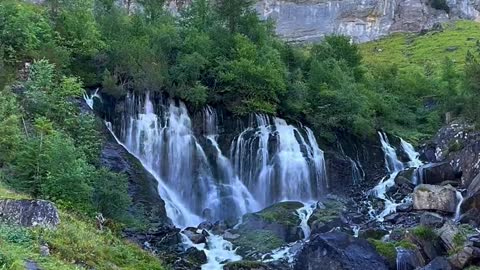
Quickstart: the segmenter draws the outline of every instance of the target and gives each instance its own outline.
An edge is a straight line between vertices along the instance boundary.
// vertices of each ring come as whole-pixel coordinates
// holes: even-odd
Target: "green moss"
[[[239,251],[242,252],[254,250],[263,253],[270,252],[270,251],[280,247],[286,243],[274,233],[272,231],[264,230],[255,230],[251,231],[243,231],[240,233],[240,237],[232,241],[233,244],[239,247]]]
[[[415,250],[416,248],[416,246],[412,243],[410,241],[403,239],[405,240],[402,240],[396,243],[395,247],[400,247],[404,249],[411,250]]]
[[[419,226],[418,226],[411,231],[413,235],[423,240],[430,241],[437,239],[438,236],[436,234],[432,228],[421,225]]]
[[[383,242],[379,240],[372,239],[368,239],[369,242],[375,247],[376,251],[388,261],[391,265],[395,265],[397,253],[395,243],[391,242]]]
[[[295,211],[303,206],[303,204],[296,202],[282,202],[271,206],[265,209],[260,212],[252,214],[250,215],[256,215],[269,222],[273,222],[289,226],[297,226],[299,222],[298,217],[295,212]],[[246,218],[248,219],[248,215]]]
[[[343,203],[340,202],[335,200],[327,200],[322,202],[325,205],[325,209],[319,209],[315,211],[311,218],[312,221],[317,222],[327,223],[330,222],[339,217],[339,215],[342,211],[344,207]]]

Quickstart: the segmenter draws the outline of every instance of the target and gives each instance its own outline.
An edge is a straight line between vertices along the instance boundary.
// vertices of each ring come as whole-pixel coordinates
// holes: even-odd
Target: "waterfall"
[[[299,129],[291,125],[287,124],[285,120],[278,118],[270,118],[264,115],[256,114],[250,126],[246,129],[231,143],[231,158],[236,172],[261,205],[266,206],[276,202],[286,200],[309,201],[319,196],[325,189],[326,183],[325,164],[323,152],[319,148],[311,130],[307,128]]]
[[[457,204],[454,216],[454,221],[458,221],[460,220],[461,212],[461,206],[464,200],[464,198],[461,192],[457,190],[456,192]]]
[[[412,145],[401,138],[400,137],[401,145],[401,146],[404,152],[406,153],[410,160],[408,163],[408,167],[413,168],[417,168],[423,165],[423,163],[419,158],[420,154],[419,153],[415,151],[414,147]]]
[[[323,152],[318,146],[312,131],[305,127],[297,127],[287,124],[285,120],[260,114],[252,114],[250,123],[231,143],[230,158],[224,155],[218,143],[218,114],[212,107],[206,107],[203,111],[203,131],[200,140],[193,133],[192,122],[185,104],[168,99],[156,98],[147,91],[143,96],[128,92],[121,114],[121,121],[106,124],[119,144],[138,159],[146,169],[157,179],[159,194],[165,202],[167,214],[174,224],[179,227],[196,226],[204,220],[217,220],[241,217],[245,213],[256,211],[273,203],[286,200],[310,201],[323,193],[326,186],[325,162]],[[100,99],[100,95],[96,92],[90,96],[85,93],[85,100],[91,109],[96,98]]]
[[[385,154],[385,161],[387,170],[391,173],[396,172],[398,172],[404,169],[404,166],[397,156],[396,151],[394,147],[390,145],[388,138],[388,136],[383,132],[378,132],[379,135],[382,148]]]
[[[378,198],[384,201],[385,206],[382,212],[376,216],[376,219],[381,222],[383,221],[386,216],[396,211],[396,207],[400,204],[387,196],[387,192],[389,188],[395,185],[395,179],[399,172],[404,169],[404,166],[397,156],[395,148],[389,143],[388,136],[382,132],[378,132],[380,140],[385,157],[385,164],[386,168],[390,175],[381,180],[382,181],[369,192]]]
[[[91,110],[95,109],[93,108],[95,99],[95,98],[101,101],[102,100],[100,95],[98,94],[99,90],[98,88],[97,88],[94,93],[90,95],[86,92],[84,92],[83,97],[86,103]]]
[[[311,231],[308,221],[316,208],[317,205],[315,201],[315,203],[305,203],[303,207],[299,209],[295,210],[300,219],[300,225],[299,225],[303,232],[304,236],[304,240],[306,240],[310,237]]]

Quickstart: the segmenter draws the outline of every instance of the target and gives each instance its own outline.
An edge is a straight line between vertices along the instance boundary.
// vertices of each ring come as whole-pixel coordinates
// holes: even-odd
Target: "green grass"
[[[34,229],[25,229],[15,226],[0,225],[0,270],[23,270],[26,261],[31,260],[36,262],[43,270],[93,269],[160,270],[165,269],[159,259],[142,250],[137,246],[121,239],[109,230],[100,231],[95,228],[95,224],[93,220],[60,210],[61,223],[56,230],[50,230],[38,228]],[[0,199],[24,199],[29,197],[7,190],[0,182]],[[48,244],[51,254],[47,257],[40,256],[40,246],[44,243]]]
[[[421,225],[416,227],[411,231],[412,234],[421,239],[427,241],[432,241],[438,238],[438,237],[435,232],[432,228]]]
[[[400,69],[405,68],[411,68],[412,64],[423,68],[426,64],[435,66],[440,65],[447,55],[451,59],[456,62],[459,68],[463,67],[467,51],[475,49],[476,42],[480,39],[480,24],[472,21],[459,21],[454,23],[447,23],[443,25],[444,30],[440,32],[433,31],[423,35],[407,33],[398,33],[373,42],[366,43],[360,45],[361,51],[366,65],[374,67],[380,64],[396,64]],[[456,47],[456,51],[446,51],[450,47]]]

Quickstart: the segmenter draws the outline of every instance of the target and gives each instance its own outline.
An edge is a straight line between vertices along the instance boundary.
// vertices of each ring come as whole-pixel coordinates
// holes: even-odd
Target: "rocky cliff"
[[[285,1],[273,0],[262,0],[255,5],[262,18],[273,18],[277,24],[277,33],[282,37],[288,40],[298,42],[314,42],[329,34],[335,33],[351,36],[356,42],[364,42],[376,39],[394,32],[417,32],[431,28],[437,23],[455,19],[480,20],[480,0],[446,0],[447,6],[440,10],[437,5],[435,9],[429,0],[344,0],[336,1],[314,0],[289,0]]]

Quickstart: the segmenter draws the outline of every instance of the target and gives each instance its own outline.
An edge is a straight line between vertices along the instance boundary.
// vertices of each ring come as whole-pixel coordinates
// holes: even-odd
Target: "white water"
[[[385,217],[390,214],[396,212],[396,208],[405,201],[397,203],[393,199],[388,197],[386,194],[389,188],[395,185],[395,179],[399,173],[401,171],[405,169],[404,164],[398,159],[396,150],[389,142],[387,135],[382,132],[378,132],[379,136],[383,151],[384,151],[386,168],[390,175],[381,180],[379,184],[373,188],[370,192],[378,198],[384,201],[384,209],[378,214],[376,214],[372,207],[369,212],[370,215],[375,217],[378,221],[383,222]],[[404,152],[409,156],[410,160],[407,165],[408,167],[421,165],[421,161],[418,158],[419,155],[415,151],[412,145],[401,139],[401,145]]]
[[[312,203],[305,203],[303,207],[296,210],[296,212],[299,217],[300,221],[300,225],[299,225],[303,232],[304,238],[304,240],[306,240],[310,237],[311,233],[311,230],[309,224],[308,226],[308,221],[316,208],[317,204],[316,202]]]
[[[288,200],[297,201],[309,201],[317,197],[325,190],[326,184],[325,164],[323,155],[310,129],[299,129],[286,123],[284,119],[276,118],[271,119],[264,115],[256,114],[252,120],[250,126],[241,133],[234,141],[231,146],[231,157],[235,170],[242,181],[253,194],[261,206],[265,207],[276,202]]]
[[[397,253],[396,262],[396,270],[404,270],[417,269],[417,267],[420,267],[424,265],[420,264],[419,259],[416,254],[415,251],[401,248],[396,248]]]
[[[456,192],[457,204],[454,216],[454,221],[458,221],[460,220],[461,212],[461,205],[463,202],[464,198],[461,192],[457,190]]]
[[[95,98],[101,101],[102,101],[101,97],[98,93],[99,91],[98,87],[94,93],[90,95],[86,92],[84,92],[83,97],[86,103],[89,107],[89,108],[93,110],[94,102],[95,102]]]

